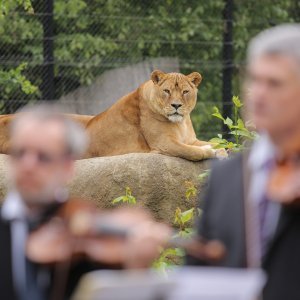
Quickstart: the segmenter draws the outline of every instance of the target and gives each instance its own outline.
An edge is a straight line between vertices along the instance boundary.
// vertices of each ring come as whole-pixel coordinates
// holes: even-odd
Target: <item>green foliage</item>
[[[20,65],[15,69],[12,69],[8,71],[6,71],[0,70],[0,84],[5,86],[5,91],[8,93],[16,88],[20,87],[22,91],[26,94],[33,94],[37,92],[38,91],[37,87],[31,84],[22,73],[26,68],[27,67],[27,63],[23,63]]]
[[[34,11],[30,0],[0,0],[0,16],[2,16],[17,9],[17,8],[21,6],[27,12],[32,14]]]
[[[5,104],[5,95],[11,95],[12,91],[19,90],[23,93],[28,95],[33,94],[37,94],[38,90],[36,86],[32,85],[30,81],[26,78],[23,72],[27,67],[28,63],[24,62],[17,67],[12,69],[0,68],[0,86],[1,84],[3,94],[0,103],[0,111],[4,110]],[[0,25],[4,23],[9,28],[8,19],[4,16],[15,11],[18,7],[22,6],[25,11],[29,13],[33,13],[33,8],[30,0],[0,0]],[[5,28],[0,26],[0,34],[4,35],[4,39],[6,33]],[[11,37],[7,36],[5,37],[8,39]]]
[[[186,228],[186,224],[190,222],[194,217],[195,208],[194,207],[188,210],[182,212],[182,210],[178,207],[175,212],[174,225],[179,227],[180,229],[179,233],[177,233],[181,236],[187,236],[185,235],[190,233],[190,232],[189,228]]]
[[[205,170],[202,174],[201,173],[198,177],[198,178],[200,182],[201,183],[205,182],[208,177],[210,173],[210,169]]]
[[[184,255],[185,257],[185,252],[180,248],[169,248],[162,250],[159,258],[153,263],[152,267],[160,273],[166,276],[168,271],[169,270],[173,267],[177,265],[181,265],[183,263]]]
[[[185,196],[186,200],[190,203],[192,207],[184,212],[180,207],[177,207],[175,211],[174,218],[173,226],[179,230],[173,237],[191,237],[194,233],[194,228],[190,227],[193,223],[194,219],[197,214],[200,215],[201,211],[197,208],[197,204],[195,200],[197,192],[197,190],[193,182],[189,181],[185,182],[186,188]],[[167,274],[170,269],[176,265],[179,265],[183,263],[183,258],[185,254],[184,250],[180,248],[169,248],[167,249],[162,249],[161,252],[160,257],[153,263],[153,267],[159,272],[163,274]]]
[[[112,201],[112,204],[123,203],[132,204],[136,204],[136,198],[132,195],[132,191],[131,191],[130,187],[126,187],[125,191],[125,195],[120,196],[116,198]]]
[[[185,196],[187,200],[190,200],[191,197],[195,197],[197,192],[197,190],[194,184],[193,183],[193,182],[186,181],[185,183],[187,188],[186,189]]]
[[[105,70],[134,63],[150,57],[178,57],[181,71],[185,73],[199,70],[204,79],[200,87],[198,101],[192,117],[196,132],[203,139],[209,139],[221,130],[221,126],[210,118],[211,108],[221,102],[222,44],[224,25],[222,20],[223,0],[206,1],[192,0],[125,1],[121,0],[74,0],[70,1],[54,0],[54,15],[55,29],[54,46],[56,89],[56,99],[81,85],[89,84]],[[294,0],[262,1],[249,0],[240,2],[235,5],[234,18],[234,52],[235,58],[234,93],[239,94],[240,79],[239,70],[243,68],[247,44],[251,37],[263,29],[279,23],[293,21],[296,17]],[[24,61],[23,57],[27,57],[29,80],[35,85],[41,85],[41,71],[38,66],[42,64],[43,47],[42,42],[43,34],[41,18],[37,15],[12,13],[3,15],[0,19],[1,48],[0,55],[7,55],[7,51],[13,51],[15,67]],[[13,11],[21,5],[32,12],[28,4],[30,0],[1,0],[0,5],[9,6],[9,11]],[[17,89],[8,93],[3,89],[1,93],[3,99],[17,99],[23,95]],[[38,14],[44,0],[33,0],[32,4]],[[17,57],[23,58],[20,62]]]
[[[217,136],[209,141],[216,144],[215,148],[223,148],[228,149],[235,152],[245,149],[245,141],[257,139],[257,133],[254,131],[247,128],[244,123],[240,116],[240,110],[243,105],[239,98],[235,95],[232,100],[234,110],[233,121],[230,117],[224,118],[217,107],[214,107],[214,113],[211,115],[221,120],[228,127],[229,133],[234,138],[234,142],[227,139],[223,138],[222,134],[218,134]]]

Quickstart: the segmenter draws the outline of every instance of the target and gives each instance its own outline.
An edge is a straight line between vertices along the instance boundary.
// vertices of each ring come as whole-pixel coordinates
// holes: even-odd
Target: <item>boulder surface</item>
[[[117,206],[112,204],[113,199],[125,194],[126,187],[130,188],[134,196],[139,204],[149,209],[157,219],[163,220],[169,223],[173,222],[175,209],[179,207],[183,210],[193,207],[192,200],[186,200],[185,193],[190,184],[194,184],[198,189],[198,193],[201,192],[201,184],[198,177],[209,168],[209,161],[192,162],[184,159],[157,154],[141,153],[132,153],[118,156],[91,158],[76,161],[76,174],[69,186],[71,196],[81,197],[95,202],[99,208],[109,208]],[[7,155],[0,155],[0,199],[2,199],[7,191],[9,184],[7,166]]]

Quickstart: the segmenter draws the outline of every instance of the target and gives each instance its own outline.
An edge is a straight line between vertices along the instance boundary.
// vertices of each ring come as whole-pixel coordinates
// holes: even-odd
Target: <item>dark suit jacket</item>
[[[14,287],[13,281],[12,262],[11,232],[11,223],[2,219],[1,214],[1,208],[0,210],[0,288],[1,294],[0,298],[3,299],[15,300],[19,299],[17,292]],[[25,295],[22,295],[22,299],[35,300],[40,300],[47,296],[42,293],[47,293],[48,291],[39,287],[38,287]],[[32,272],[37,271],[38,265],[28,261],[26,261]],[[35,284],[36,279],[33,278],[33,284]],[[36,276],[36,273],[32,273],[32,276]],[[33,294],[30,292],[34,292]]]
[[[207,239],[217,239],[223,242],[227,249],[226,257],[218,264],[225,267],[242,268],[247,267],[246,262],[245,221],[244,205],[243,160],[242,155],[238,155],[226,161],[217,162],[213,165],[205,196],[201,203],[203,209],[203,213],[197,229],[199,234]],[[300,300],[300,209],[293,207],[282,207],[279,221],[276,232],[262,263],[268,277],[268,280],[264,290],[264,300]],[[192,265],[205,265],[205,263],[187,256],[187,264]]]
[[[0,299],[11,300],[18,300],[13,284],[12,263],[11,234],[11,227],[10,222],[4,221],[1,216],[1,207],[0,209]],[[66,286],[62,287],[64,296],[62,295],[64,299],[69,299],[77,285],[82,275],[88,272],[100,269],[109,268],[113,267],[87,260],[82,260],[72,264],[66,274],[67,278]],[[63,279],[60,276],[62,270],[60,266],[48,267],[48,270],[50,281],[48,285],[43,287],[37,286],[38,294],[34,293],[34,298],[30,295],[26,295],[29,300],[35,300],[50,299],[54,288],[57,284],[60,285],[59,281]],[[30,266],[31,270],[36,272],[41,266],[31,262],[27,262]],[[37,281],[35,277],[33,284],[37,285]],[[115,266],[115,268],[120,268],[120,266]],[[35,272],[33,276],[37,276]],[[41,249],[42,252],[45,249]]]
[[[11,255],[11,240],[10,227],[9,223],[5,222],[0,217],[0,287],[1,299],[6,299],[15,300],[16,297],[13,286],[12,274]]]

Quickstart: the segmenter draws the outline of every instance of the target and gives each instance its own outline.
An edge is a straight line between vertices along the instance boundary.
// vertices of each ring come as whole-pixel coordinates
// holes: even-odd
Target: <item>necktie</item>
[[[259,235],[261,251],[261,258],[265,255],[268,243],[270,238],[267,226],[266,225],[266,220],[268,216],[267,213],[271,203],[270,204],[270,199],[268,198],[266,189],[267,189],[268,180],[267,179],[266,183],[264,192],[263,192],[260,200],[258,205],[258,209],[259,231]],[[274,164],[274,159],[270,159],[264,164],[263,168],[265,173],[269,174]]]
[[[48,275],[47,270],[43,270],[36,265],[29,261],[26,257],[26,242],[28,234],[28,221],[21,219],[16,219],[12,221],[12,257],[13,275],[15,287],[19,300],[39,300],[44,299],[44,293],[47,286]]]
[[[26,222],[21,219],[14,219],[11,224],[12,236],[12,263],[14,283],[17,294],[19,299],[26,299],[26,292],[27,288],[26,277],[26,266],[25,251],[25,247],[27,235],[27,231]]]
[[[274,206],[266,195],[266,187],[268,180],[269,173],[273,165],[274,159],[269,159],[261,166],[248,172],[248,166],[244,166],[245,194],[245,210],[246,232],[247,262],[248,267],[259,267],[261,263],[261,260],[266,251],[270,235],[270,222],[270,209],[274,211]]]
[[[259,230],[259,234],[261,250],[261,256],[263,257],[265,254],[267,248],[268,240],[268,235],[265,224],[266,223],[267,209],[268,211],[269,202],[268,198],[264,195],[261,200],[258,207],[259,212],[259,225],[260,223]]]

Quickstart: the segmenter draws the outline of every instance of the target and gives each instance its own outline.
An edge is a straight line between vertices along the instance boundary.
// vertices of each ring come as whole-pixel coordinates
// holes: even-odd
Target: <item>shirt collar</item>
[[[254,143],[249,156],[248,162],[248,166],[253,170],[258,170],[262,168],[271,161],[273,160],[276,155],[276,150],[270,138],[267,134],[261,134],[261,136]]]
[[[4,220],[11,221],[15,219],[25,219],[26,217],[26,207],[19,193],[15,191],[11,191],[13,192],[9,192],[5,199],[5,200],[2,207],[1,213]]]

